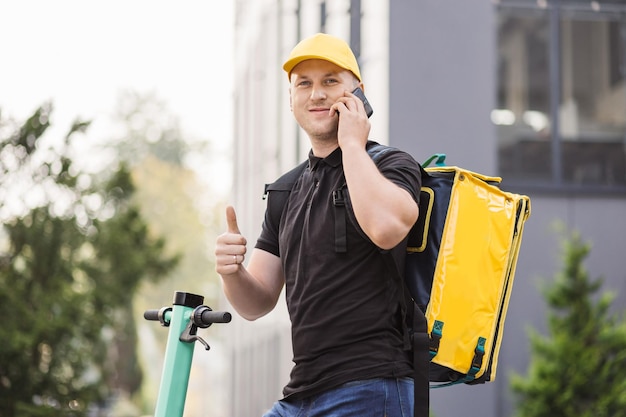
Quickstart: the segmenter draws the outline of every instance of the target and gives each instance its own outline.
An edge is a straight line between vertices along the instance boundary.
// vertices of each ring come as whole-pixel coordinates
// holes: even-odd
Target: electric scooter
[[[184,409],[195,342],[200,342],[206,350],[210,349],[207,342],[197,335],[198,328],[207,328],[214,323],[229,323],[232,317],[230,313],[214,311],[209,307],[203,305],[204,297],[199,295],[183,292],[175,292],[173,303],[173,307],[163,307],[157,310],[148,310],[143,313],[146,320],[159,321],[163,327],[169,327],[165,358],[154,417],[182,417]]]

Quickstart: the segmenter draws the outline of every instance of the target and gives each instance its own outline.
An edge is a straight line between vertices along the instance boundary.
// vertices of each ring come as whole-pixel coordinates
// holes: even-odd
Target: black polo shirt
[[[267,213],[256,247],[279,256],[283,265],[286,282],[286,300],[292,324],[293,367],[290,380],[284,391],[285,397],[302,397],[320,392],[350,381],[366,378],[412,376],[411,360],[404,348],[400,305],[401,293],[398,284],[384,257],[389,255],[373,244],[357,224],[351,206],[342,166],[342,152],[339,148],[322,160],[310,154],[309,165],[293,187],[280,220],[280,225],[273,224]],[[410,192],[417,203],[421,182],[419,166],[411,156],[398,150],[385,153],[376,163],[383,176]],[[346,199],[346,252],[337,252],[335,246],[335,218],[337,210],[333,203],[333,191],[343,188]],[[395,259],[403,259],[407,242],[403,242],[393,249]]]

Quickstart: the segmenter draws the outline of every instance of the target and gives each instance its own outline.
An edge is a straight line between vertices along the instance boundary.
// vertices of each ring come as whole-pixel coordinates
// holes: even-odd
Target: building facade
[[[233,193],[240,226],[251,247],[259,233],[264,211],[263,186],[305,158],[309,148],[308,139],[294,122],[289,109],[288,84],[280,65],[298,40],[317,32],[331,33],[348,40],[359,59],[367,96],[373,107],[371,139],[407,150],[420,162],[434,153],[445,153],[450,164],[505,178],[501,188],[531,196],[533,212],[526,226],[504,332],[496,380],[482,386],[459,386],[431,391],[431,407],[435,416],[475,415],[498,417],[511,416],[514,405],[508,379],[512,372],[525,374],[529,359],[528,326],[545,330],[545,303],[539,292],[542,282],[550,280],[561,267],[560,229],[579,231],[593,246],[586,265],[592,277],[605,277],[604,289],[619,293],[614,305],[626,305],[626,261],[621,244],[626,231],[626,156],[626,1],[508,0],[424,0],[238,0],[236,8],[235,165]],[[283,301],[270,315],[250,324],[236,317],[228,328],[232,370],[230,415],[234,417],[260,416],[280,396],[291,366],[289,321]]]

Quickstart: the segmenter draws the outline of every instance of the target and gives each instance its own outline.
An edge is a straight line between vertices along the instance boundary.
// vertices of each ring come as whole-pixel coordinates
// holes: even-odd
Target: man
[[[418,216],[418,200],[421,178],[418,164],[408,154],[396,150],[388,152],[375,163],[367,152],[370,125],[363,102],[351,92],[363,84],[355,56],[343,40],[324,34],[316,34],[295,46],[283,67],[288,76],[291,109],[296,121],[309,136],[311,147],[308,165],[291,190],[280,221],[273,220],[267,211],[260,236],[245,268],[246,239],[240,234],[233,207],[226,208],[228,231],[217,238],[216,270],[221,275],[225,294],[239,314],[249,320],[255,320],[273,310],[284,285],[291,322],[294,366],[282,399],[265,416],[387,416],[413,416],[412,365],[407,349],[402,292],[396,272],[389,265],[389,258],[401,265],[405,252],[407,235]],[[333,203],[339,190],[345,198],[345,221],[339,222]],[[342,231],[342,245],[337,246],[337,225]]]

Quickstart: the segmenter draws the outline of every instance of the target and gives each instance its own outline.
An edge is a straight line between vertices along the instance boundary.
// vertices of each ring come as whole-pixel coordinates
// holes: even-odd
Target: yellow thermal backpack
[[[524,225],[531,212],[529,197],[504,191],[498,188],[502,178],[487,176],[454,166],[445,166],[445,154],[436,154],[421,165],[422,183],[419,206],[419,218],[409,234],[403,276],[414,305],[412,329],[415,395],[415,417],[428,416],[429,397],[428,389],[449,386],[461,383],[476,384],[488,382],[495,378],[499,351],[503,335],[503,328],[511,293]],[[368,152],[375,161],[390,148],[382,145],[368,147]],[[436,166],[428,167],[435,160]]]
[[[429,381],[449,385],[459,383],[475,384],[489,381],[495,378],[499,350],[502,339],[504,322],[511,293],[524,225],[530,214],[530,199],[526,196],[503,191],[498,186],[502,178],[487,176],[454,166],[442,166],[446,155],[436,155],[438,162],[435,167],[427,167],[432,159],[423,164],[419,220],[409,236],[404,277],[412,297],[425,314],[428,326],[430,365]]]

